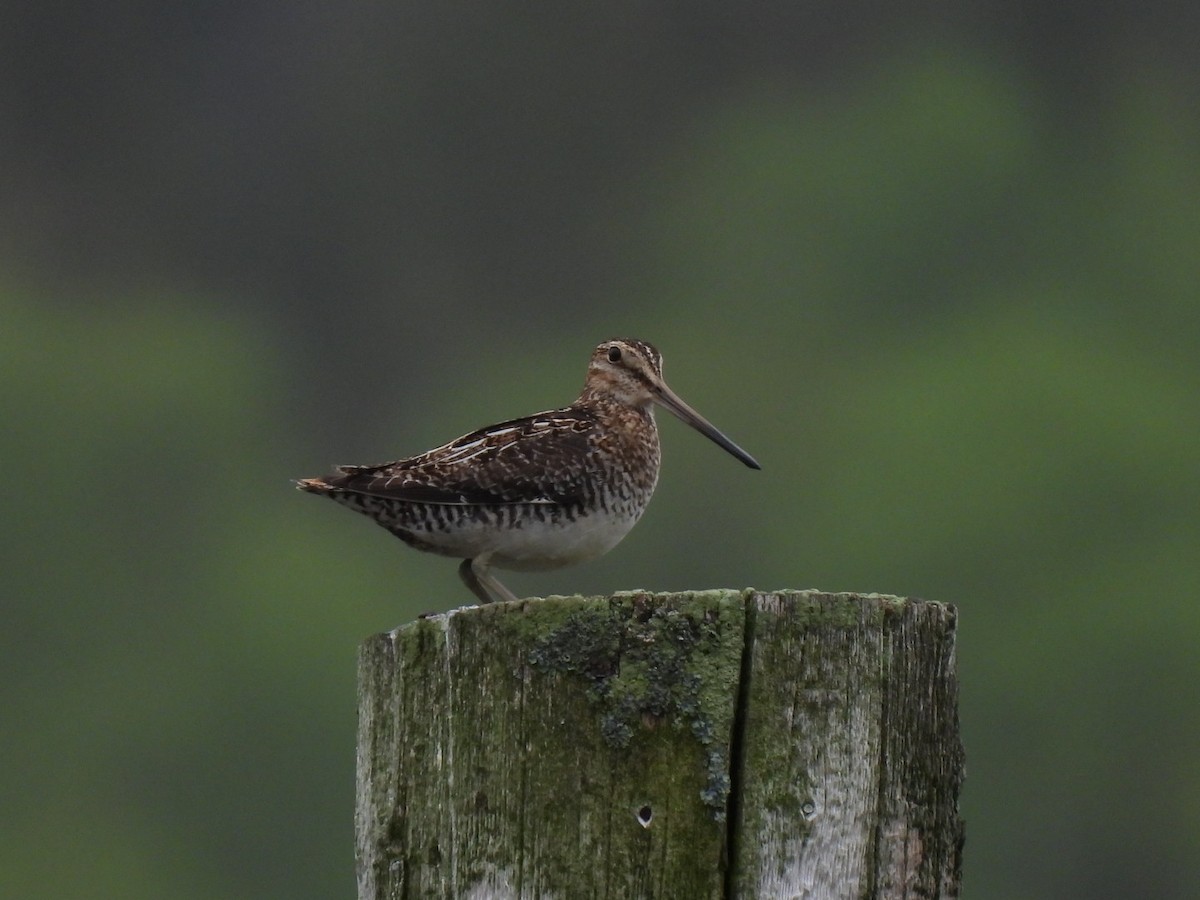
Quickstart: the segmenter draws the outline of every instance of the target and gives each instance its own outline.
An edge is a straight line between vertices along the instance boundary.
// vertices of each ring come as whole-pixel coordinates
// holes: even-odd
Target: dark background
[[[419,452],[485,423],[563,404],[576,396],[591,347],[614,334],[658,343],[674,388],[763,462],[756,474],[666,416],[660,493],[630,539],[601,562],[505,581],[520,594],[755,586],[891,592],[958,604],[963,735],[968,754],[965,895],[972,898],[1185,898],[1200,895],[1200,705],[1197,701],[1200,396],[1200,6],[1171,3],[492,3],[8,2],[0,10],[0,459],[4,462],[0,711],[0,880],[11,897],[327,898],[351,896],[356,643],[367,634],[467,601],[451,561],[414,553],[361,518],[291,489],[288,479]]]

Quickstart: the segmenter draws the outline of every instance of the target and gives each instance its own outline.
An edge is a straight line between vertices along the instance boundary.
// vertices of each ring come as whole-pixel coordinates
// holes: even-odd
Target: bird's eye
[[[609,348],[607,356],[609,361],[615,363],[620,361],[622,356],[621,349],[617,345]]]

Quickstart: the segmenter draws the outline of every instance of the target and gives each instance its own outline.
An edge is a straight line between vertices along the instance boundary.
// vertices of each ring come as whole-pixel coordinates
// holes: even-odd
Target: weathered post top
[[[356,835],[360,900],[406,897],[853,898],[957,897],[960,877],[963,827],[957,812],[964,758],[958,734],[954,606],[886,596],[745,590],[666,594],[630,592],[607,598],[553,597],[466,608],[423,619],[367,640],[361,648]]]

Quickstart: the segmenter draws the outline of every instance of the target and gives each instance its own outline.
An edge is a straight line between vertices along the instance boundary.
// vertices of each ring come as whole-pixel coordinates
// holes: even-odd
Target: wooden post
[[[360,654],[360,711],[356,824],[359,900],[414,898],[952,898],[959,896],[963,831],[957,804],[964,763],[958,733],[954,606],[885,596],[748,590],[671,594],[625,593],[609,598],[548,598],[467,608],[429,617],[365,641]]]

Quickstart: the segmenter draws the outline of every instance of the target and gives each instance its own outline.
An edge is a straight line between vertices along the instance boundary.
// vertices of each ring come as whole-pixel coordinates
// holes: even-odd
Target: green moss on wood
[[[864,897],[911,877],[922,895],[946,898],[956,894],[962,831],[955,812],[962,764],[954,702],[953,611],[939,605],[873,595],[717,591],[692,594],[627,593],[608,598],[555,597],[465,609],[420,620],[362,645],[358,837],[360,892],[373,900],[397,896],[623,896],[655,897],[792,896],[820,870],[828,885],[858,885]],[[729,802],[731,769],[737,798]]]
[[[744,598],[740,592],[726,591],[687,595],[673,594],[627,593],[576,608],[538,638],[529,653],[529,663],[536,671],[574,678],[585,684],[603,741],[614,750],[625,750],[637,737],[664,727],[684,732],[699,746],[707,778],[700,797],[714,819],[723,821],[729,788],[728,753],[732,715],[732,688],[737,682],[744,621]]]

